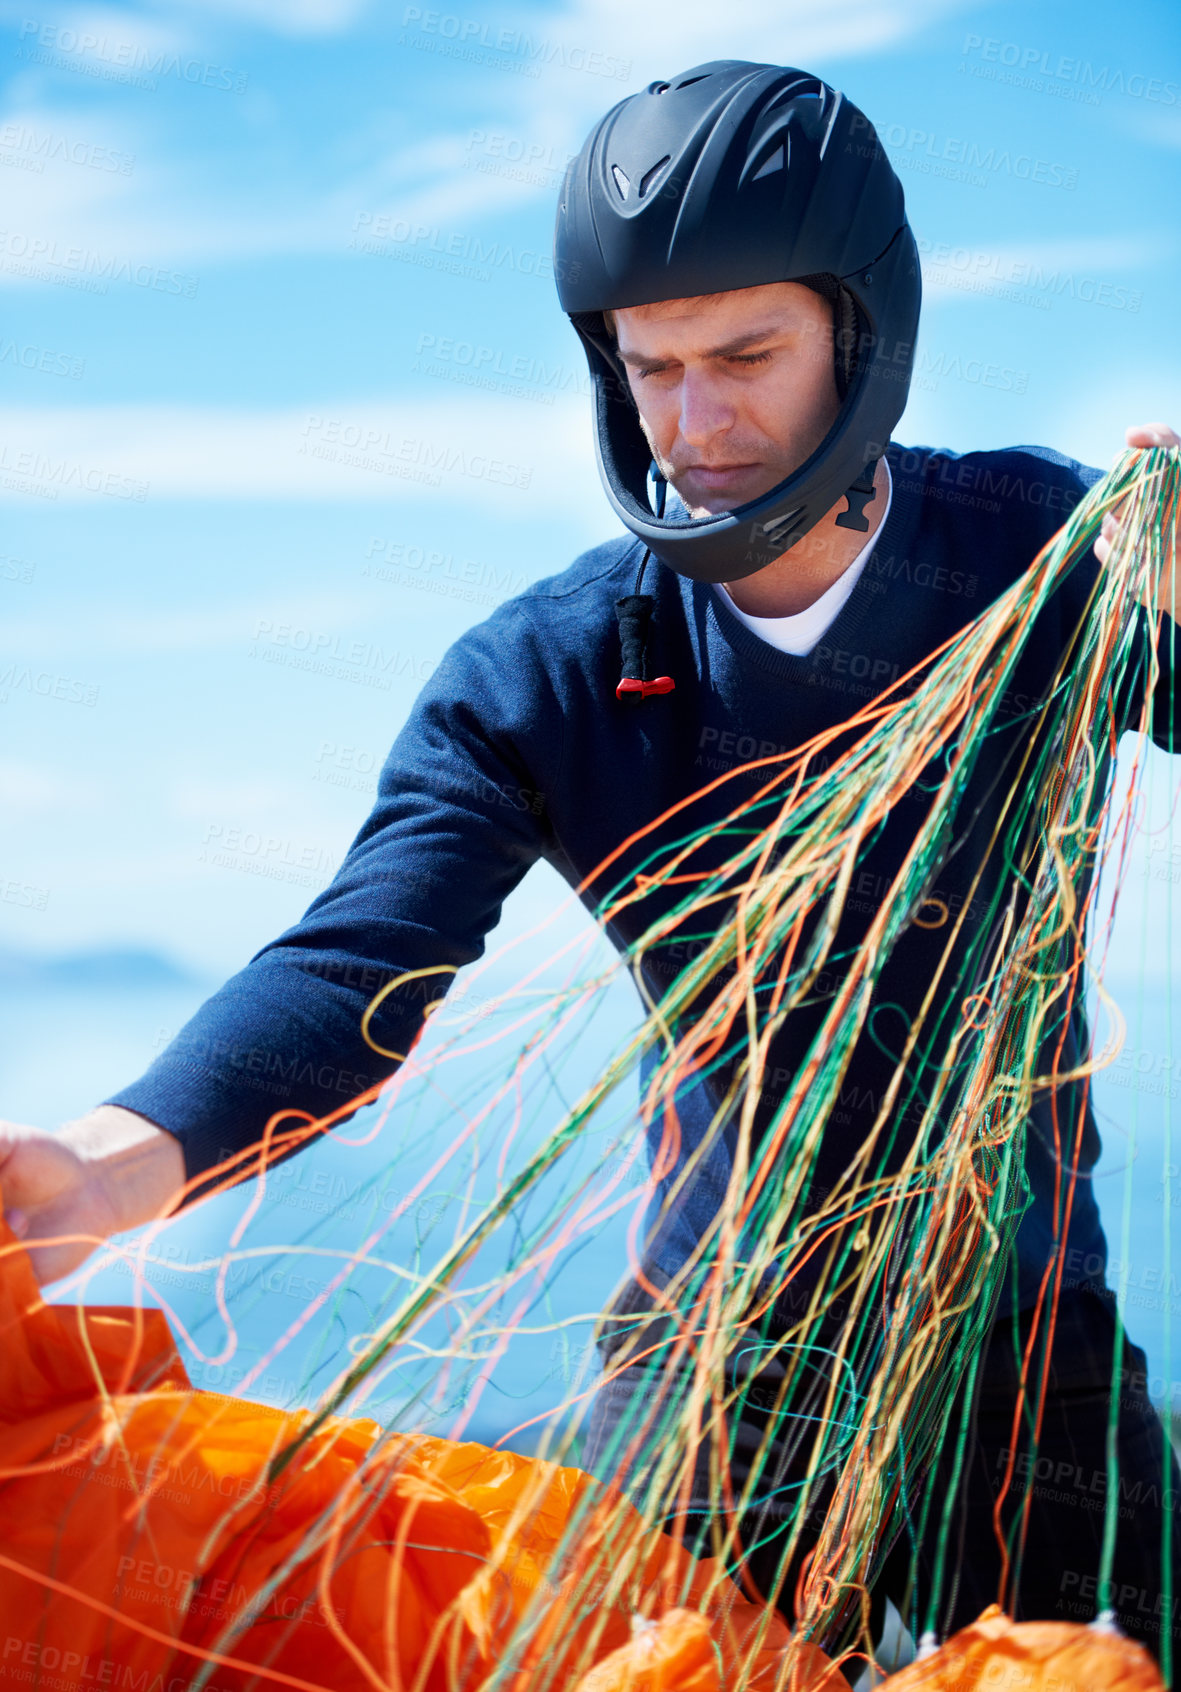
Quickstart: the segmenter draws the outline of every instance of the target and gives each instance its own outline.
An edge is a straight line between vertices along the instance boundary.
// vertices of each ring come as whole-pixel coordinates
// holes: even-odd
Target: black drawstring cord
[[[668,675],[648,680],[646,656],[648,639],[655,601],[653,596],[642,594],[641,587],[651,549],[645,548],[632,594],[617,601],[615,605],[622,648],[622,677],[616,689],[616,697],[628,703],[638,703],[650,694],[668,693],[674,689],[675,683]],[[658,520],[664,517],[668,482],[654,460],[647,472],[654,485],[654,511]]]
[[[673,679],[666,675],[649,680],[647,670],[647,645],[655,601],[654,596],[640,592],[646,566],[650,553],[646,548],[640,564],[633,593],[614,602],[621,643],[621,679],[616,688],[616,696],[624,702],[636,704],[650,695],[671,692],[675,686]]]

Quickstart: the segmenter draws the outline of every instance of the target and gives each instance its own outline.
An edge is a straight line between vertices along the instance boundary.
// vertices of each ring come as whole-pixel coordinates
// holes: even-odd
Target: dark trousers
[[[1003,1560],[992,1517],[1007,1470],[1012,1470],[1001,1518],[1014,1567],[1003,1602],[1017,1620],[1050,1619],[1085,1622],[1094,1618],[1108,1484],[1107,1442],[1116,1322],[1111,1301],[1086,1288],[1061,1295],[1041,1427],[1034,1443],[1030,1408],[1013,1438],[1013,1416],[1018,1393],[1020,1348],[1030,1334],[1031,1312],[995,1322],[978,1367],[973,1404],[962,1385],[942,1448],[934,1458],[933,1503],[924,1531],[919,1532],[919,1501],[894,1519],[898,1533],[873,1585],[873,1607],[879,1616],[889,1595],[912,1628],[926,1625],[944,1500],[950,1496],[961,1408],[971,1415],[969,1434],[951,1518],[935,1624],[940,1639],[967,1623],[998,1598]],[[1171,1626],[1177,1683],[1181,1686],[1181,1472],[1147,1391],[1147,1359],[1125,1336],[1117,1392],[1118,1509],[1112,1599],[1120,1627],[1160,1658],[1162,1630]],[[686,1381],[638,1364],[600,1388],[592,1413],[582,1465],[623,1486],[652,1509],[652,1472],[669,1437],[660,1411],[671,1407]],[[764,1455],[758,1500],[740,1521],[744,1570],[761,1593],[773,1593],[789,1620],[800,1559],[813,1542],[825,1501],[823,1493],[791,1566],[781,1569],[793,1472],[800,1476],[807,1451],[792,1452],[788,1432]],[[664,1518],[680,1517],[689,1543],[708,1555],[718,1506],[710,1491],[708,1451],[698,1451],[692,1493]],[[767,1423],[747,1409],[730,1428],[729,1471],[736,1496],[747,1479]],[[646,1415],[651,1431],[627,1473],[621,1475],[618,1454]],[[1172,1548],[1174,1592],[1164,1593],[1162,1548],[1166,1531]],[[916,1476],[908,1495],[921,1502],[924,1476]],[[1166,1510],[1166,1462],[1173,1494]],[[1017,1530],[1028,1494],[1024,1534]]]

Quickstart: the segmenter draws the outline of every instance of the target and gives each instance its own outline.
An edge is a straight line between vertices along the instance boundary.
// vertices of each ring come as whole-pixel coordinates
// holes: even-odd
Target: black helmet
[[[797,541],[842,497],[849,496],[838,523],[867,530],[863,506],[873,495],[873,469],[906,405],[921,292],[918,256],[899,182],[869,120],[837,90],[800,69],[739,61],[713,61],[624,99],[603,117],[568,167],[559,203],[554,260],[560,301],[584,344],[593,383],[597,457],[606,492],[617,514],[657,558],[685,576],[708,581],[735,581],[763,567]],[[606,310],[777,282],[796,281],[817,288],[833,301],[840,412],[825,438],[803,465],[767,493],[728,512],[681,521],[655,514],[647,492],[652,459],[625,373],[601,314]]]

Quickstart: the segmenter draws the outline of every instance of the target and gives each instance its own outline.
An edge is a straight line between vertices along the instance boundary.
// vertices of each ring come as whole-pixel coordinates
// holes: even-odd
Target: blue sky
[[[1181,419],[1176,270],[1181,258],[1181,24],[1173,0],[1126,6],[958,0],[748,0],[738,9],[692,0],[451,9],[358,0],[205,0],[83,7],[0,2],[4,32],[0,170],[0,947],[48,955],[108,944],[165,952],[212,986],[302,913],[366,816],[379,766],[422,682],[451,642],[504,598],[615,531],[594,470],[582,354],[557,302],[548,262],[562,166],[603,110],[650,81],[720,56],[801,64],[840,86],[878,125],[901,178],[924,263],[924,307],[911,401],[896,438],[961,450],[1033,442],[1106,466],[1132,421]],[[1117,1217],[1130,1120],[1148,1133],[1147,1205],[1159,1206],[1160,1100],[1138,1073],[1171,1075],[1169,934],[1181,937],[1171,894],[1181,855],[1160,840],[1131,866],[1112,953],[1131,1027],[1124,1092],[1108,1088],[1106,1216]],[[21,1007],[0,1111],[51,1124],[136,1074],[205,989],[96,1012],[84,993]],[[565,891],[540,868],[508,902],[500,937],[524,931],[554,908]],[[439,446],[499,456],[512,475],[423,471]],[[225,1224],[205,1207],[174,1224],[169,1237],[222,1249]],[[1149,756],[1152,820],[1165,821],[1178,787],[1167,759]],[[1159,1302],[1138,1319],[1161,1368]],[[1137,1248],[1155,1274],[1157,1222]],[[367,444],[368,466],[348,462],[352,443]]]

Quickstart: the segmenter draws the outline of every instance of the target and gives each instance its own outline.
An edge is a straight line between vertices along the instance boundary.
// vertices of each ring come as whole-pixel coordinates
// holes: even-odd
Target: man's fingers
[[[1170,447],[1181,446],[1181,438],[1171,426],[1162,422],[1153,422],[1127,428],[1125,437],[1127,444],[1134,447]]]
[[[1102,519],[1100,535],[1094,545],[1094,554],[1102,566],[1106,564],[1126,506],[1125,499],[1112,511],[1107,512]]]

